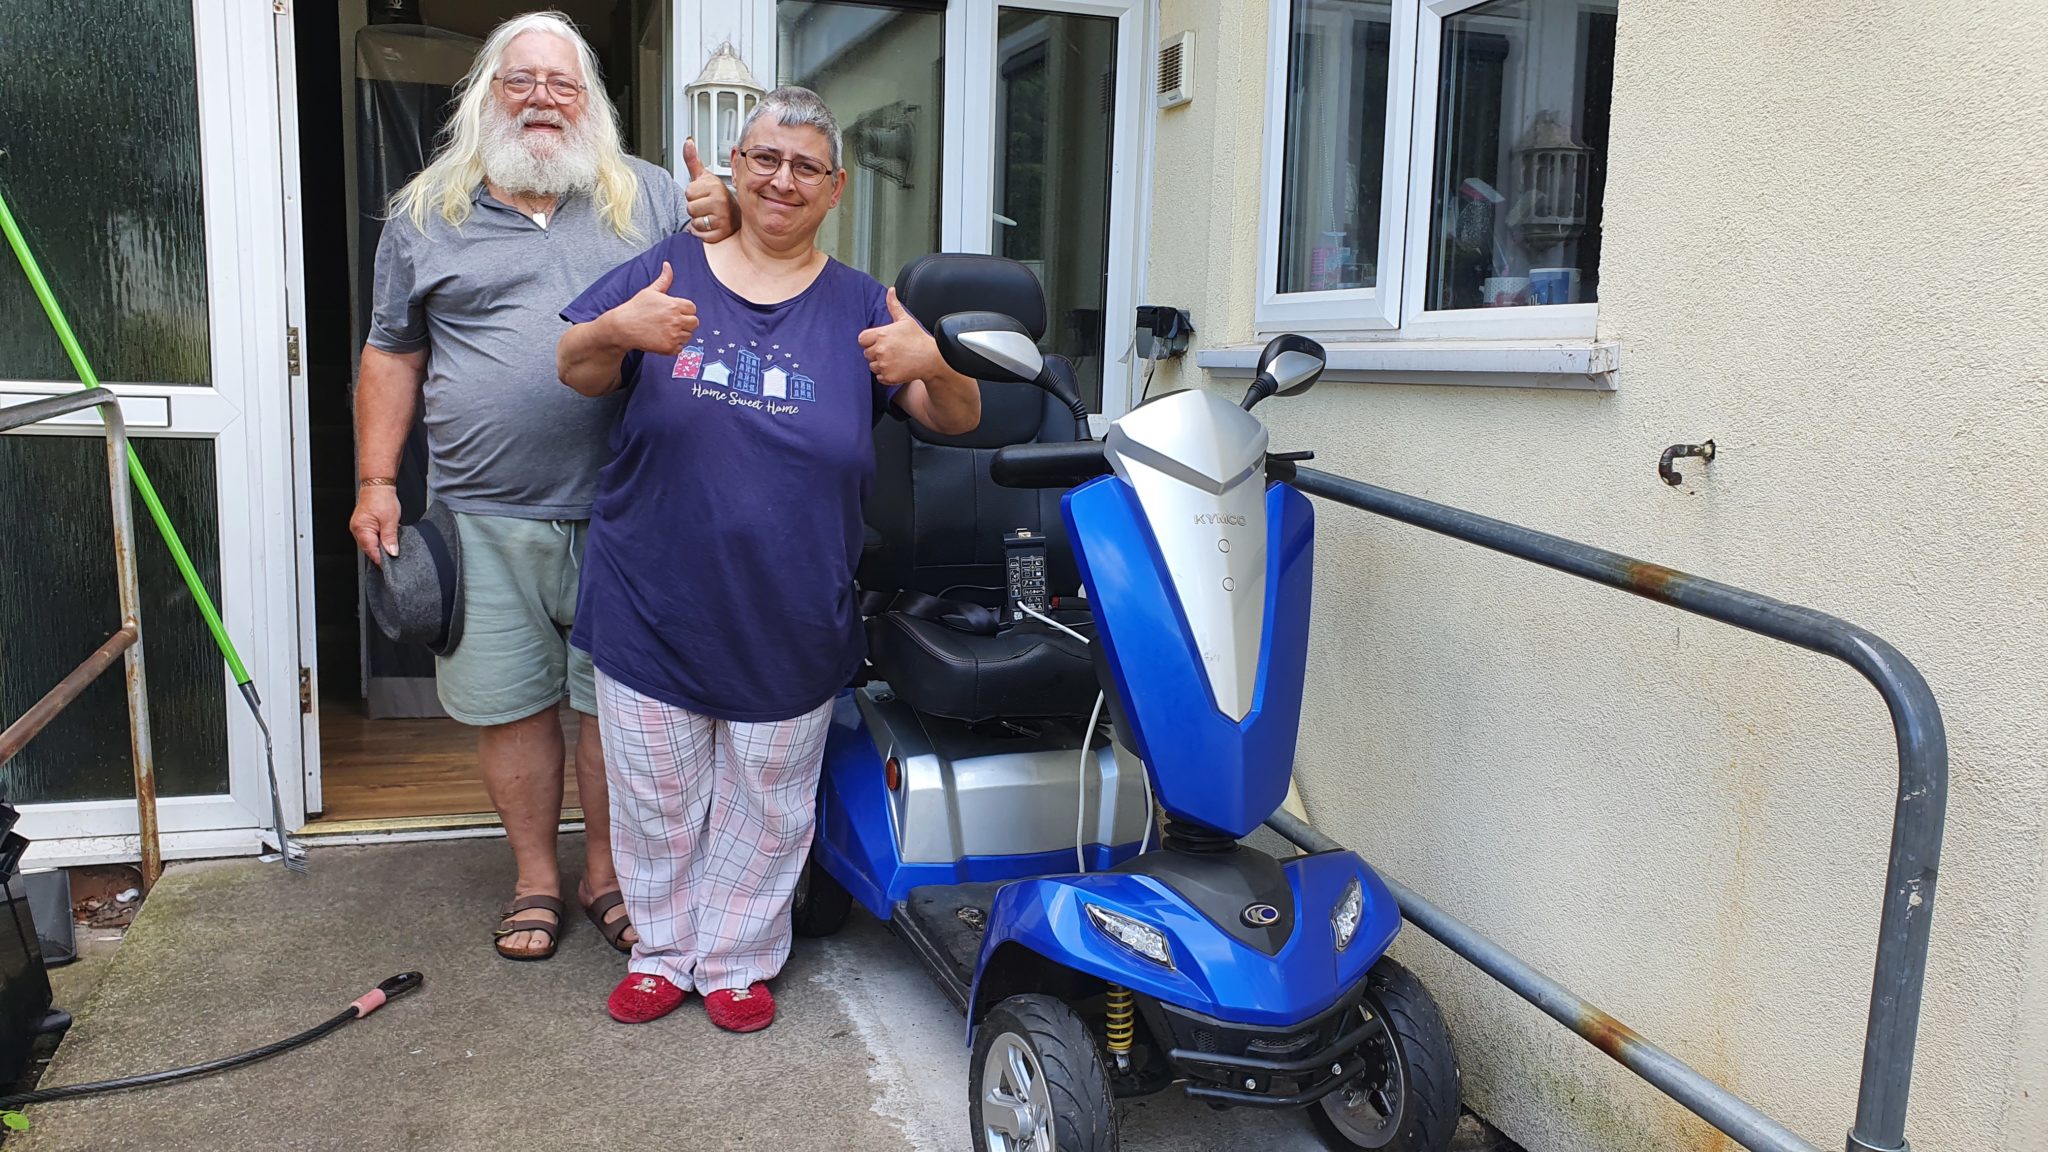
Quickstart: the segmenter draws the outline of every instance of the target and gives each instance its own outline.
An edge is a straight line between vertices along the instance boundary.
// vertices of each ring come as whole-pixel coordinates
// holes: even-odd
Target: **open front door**
[[[126,7],[118,20],[90,0],[59,3],[0,0],[0,71],[35,83],[0,86],[0,184],[99,376],[121,396],[132,437],[266,704],[289,823],[303,818],[291,435],[285,217],[273,5],[217,0]],[[0,716],[15,718],[110,633],[117,618],[101,437],[83,412],[76,422],[0,438]],[[164,854],[171,857],[254,851],[269,812],[262,740],[165,548],[138,508],[138,559]],[[6,795],[22,807],[32,860],[63,864],[139,857],[122,678],[105,677],[8,767]],[[80,385],[12,257],[0,269],[0,405],[68,391]]]

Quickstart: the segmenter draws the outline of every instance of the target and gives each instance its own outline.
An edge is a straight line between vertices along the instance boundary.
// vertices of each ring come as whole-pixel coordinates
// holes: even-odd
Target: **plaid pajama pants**
[[[790,915],[794,891],[814,830],[816,796],[832,702],[794,719],[764,723],[733,723],[697,714],[644,696],[598,671],[596,685],[610,796],[613,853],[628,913],[639,936],[629,963],[630,972],[659,974],[686,991],[737,990],[779,974],[792,945]]]

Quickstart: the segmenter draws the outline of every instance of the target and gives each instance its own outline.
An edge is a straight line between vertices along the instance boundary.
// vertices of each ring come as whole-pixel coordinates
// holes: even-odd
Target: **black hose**
[[[256,1062],[314,1041],[367,1014],[389,1000],[419,987],[424,979],[420,972],[405,972],[386,980],[373,992],[353,1002],[339,1014],[312,1028],[291,1037],[254,1050],[200,1064],[141,1075],[34,1091],[0,1098],[0,1109],[11,1109],[27,1105],[173,1082]]]

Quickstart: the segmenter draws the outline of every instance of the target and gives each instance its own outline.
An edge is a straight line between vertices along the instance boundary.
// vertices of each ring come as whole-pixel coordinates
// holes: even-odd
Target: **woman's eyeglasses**
[[[542,79],[524,72],[515,72],[495,79],[513,97],[525,98],[538,86],[544,84],[555,98],[562,101],[574,101],[585,91],[585,85],[565,75],[558,74]]]
[[[803,184],[813,186],[820,185],[831,173],[831,169],[804,158],[786,158],[779,153],[771,149],[757,147],[744,150],[740,153],[753,173],[762,176],[775,176],[784,164],[788,164],[794,179]]]

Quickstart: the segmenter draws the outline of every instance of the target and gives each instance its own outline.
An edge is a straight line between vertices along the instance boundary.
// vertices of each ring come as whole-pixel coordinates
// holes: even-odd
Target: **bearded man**
[[[589,655],[570,646],[581,556],[596,480],[619,409],[618,397],[586,398],[560,385],[554,364],[563,308],[605,272],[685,226],[709,242],[731,234],[737,221],[729,192],[686,142],[687,191],[665,171],[623,153],[615,112],[600,83],[595,55],[568,19],[540,12],[509,20],[493,31],[461,85],[445,142],[425,169],[394,197],[375,261],[372,316],[355,397],[359,490],[349,528],[373,564],[397,555],[400,509],[394,485],[401,449],[422,400],[429,445],[429,491],[455,518],[460,543],[463,623],[457,645],[437,658],[437,694],[449,715],[478,729],[481,772],[514,856],[518,881],[495,926],[496,950],[512,960],[551,957],[566,925],[554,842],[562,810],[565,749],[556,709],[565,694],[583,718],[574,759],[587,840],[577,902],[614,947],[628,952],[634,939],[612,861],[605,776]]]

